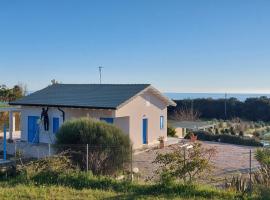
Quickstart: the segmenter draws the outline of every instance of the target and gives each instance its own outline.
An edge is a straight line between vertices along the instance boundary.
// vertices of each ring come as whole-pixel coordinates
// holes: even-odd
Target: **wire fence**
[[[132,155],[132,149],[125,149],[121,147],[113,146],[91,146],[87,144],[69,144],[65,145],[53,144],[32,144],[25,142],[17,141],[12,142],[14,143],[6,143],[7,160],[11,161],[17,165],[25,165],[31,161],[47,158],[58,155],[64,155],[70,158],[74,166],[83,171],[90,171],[94,174],[110,175],[115,177],[116,175],[121,174],[130,175],[131,168],[132,162],[131,163]],[[4,157],[4,152],[0,150],[0,159]],[[3,143],[0,143],[0,148],[3,149]]]
[[[15,161],[17,165],[28,164],[26,163],[32,160],[36,160],[64,153],[72,158],[73,164],[84,171],[90,171],[96,174],[100,174],[109,175],[115,177],[132,177],[141,181],[158,181],[159,177],[157,173],[159,165],[153,162],[158,154],[164,154],[172,151],[176,148],[180,149],[180,152],[188,151],[185,145],[193,145],[189,141],[185,141],[162,148],[157,147],[134,151],[132,148],[128,150],[122,148],[118,146],[91,146],[87,144],[74,144],[68,145],[46,144],[30,144],[26,142],[15,141],[12,143],[7,143],[7,159]],[[255,157],[256,148],[235,145],[207,142],[203,142],[202,144],[204,148],[216,148],[216,154],[212,157],[210,161],[213,167],[211,171],[208,171],[197,181],[211,184],[216,186],[220,186],[224,185],[224,181],[233,177],[241,175],[249,178],[251,174],[257,171],[260,166]],[[3,144],[0,142],[0,148],[3,149]],[[4,157],[1,150],[0,158]],[[190,158],[186,157],[187,161]]]

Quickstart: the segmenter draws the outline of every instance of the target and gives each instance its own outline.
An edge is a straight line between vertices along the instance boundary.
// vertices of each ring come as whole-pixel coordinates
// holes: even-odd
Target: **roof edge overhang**
[[[147,87],[149,88],[145,88],[151,91],[162,99],[166,102],[168,106],[176,106],[177,104],[172,100],[163,94],[158,90],[152,86]]]
[[[46,104],[31,104],[15,103],[11,103],[13,102],[9,103],[9,105],[13,105],[26,106],[30,106],[32,107],[37,106],[52,107],[70,108],[76,108],[91,109],[101,109],[106,110],[104,109],[109,110],[116,110],[116,108],[114,107],[104,107],[88,106],[77,106],[71,105],[73,106],[69,105],[62,105]]]
[[[118,109],[122,107],[134,99],[138,96],[146,92],[147,91],[151,91],[156,95],[160,97],[160,99],[162,99],[167,105],[168,106],[176,106],[177,104],[172,100],[167,97],[158,90],[151,85],[150,85],[144,89],[126,101],[122,103],[118,106],[117,107],[116,109]]]

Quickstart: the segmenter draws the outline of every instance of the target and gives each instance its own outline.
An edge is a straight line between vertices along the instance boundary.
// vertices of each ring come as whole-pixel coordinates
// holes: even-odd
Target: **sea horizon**
[[[191,99],[204,98],[220,99],[224,99],[225,97],[225,93],[192,93],[170,92],[165,92],[164,94],[168,97],[175,100]],[[239,100],[240,101],[244,101],[248,98],[257,98],[263,96],[270,98],[270,94],[256,93],[226,93],[228,99],[229,98],[235,98]]]

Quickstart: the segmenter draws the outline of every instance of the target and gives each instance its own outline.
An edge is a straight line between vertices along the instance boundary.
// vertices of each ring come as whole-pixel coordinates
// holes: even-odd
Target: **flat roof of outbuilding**
[[[169,120],[169,125],[170,123],[173,127],[177,128],[177,127],[181,128],[194,129],[199,129],[213,127],[215,124],[209,122],[201,121],[179,121]]]

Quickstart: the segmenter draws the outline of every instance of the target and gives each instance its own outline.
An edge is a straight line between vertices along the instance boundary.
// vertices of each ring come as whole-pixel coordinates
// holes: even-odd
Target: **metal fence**
[[[126,174],[132,168],[130,168],[132,156],[132,149],[127,150],[121,147],[111,146],[91,146],[87,144],[69,144],[65,145],[51,144],[32,144],[25,142],[17,141],[12,142],[14,143],[6,143],[7,157],[8,160],[16,161],[16,164],[27,164],[29,161],[41,159],[57,155],[65,155],[71,158],[73,165],[77,166],[80,170],[87,171],[91,171],[95,174],[114,174],[111,172],[118,172],[118,175],[121,172]],[[0,143],[0,148],[3,148],[3,143]],[[1,152],[0,157],[3,157],[3,152]]]

